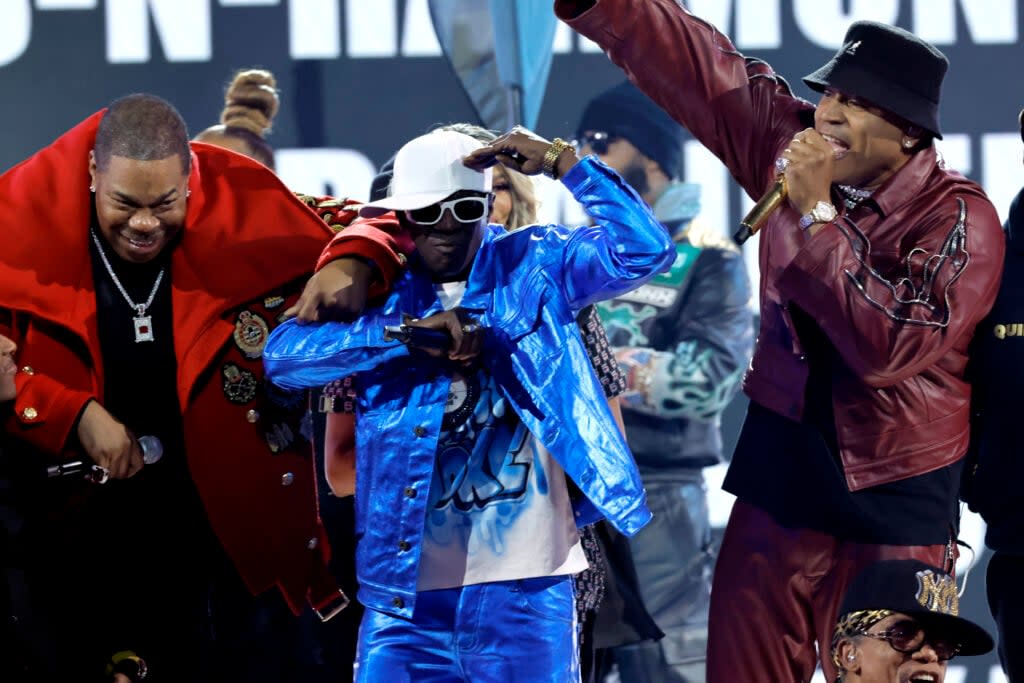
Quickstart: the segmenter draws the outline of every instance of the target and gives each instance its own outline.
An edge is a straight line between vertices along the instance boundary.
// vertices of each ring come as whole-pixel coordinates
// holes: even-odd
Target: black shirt
[[[973,410],[969,472],[965,485],[965,496],[972,509],[980,513],[987,524],[986,545],[997,551],[1024,555],[1024,515],[1021,504],[1021,484],[1024,479],[1024,458],[1021,453],[1021,405],[1020,388],[1024,383],[1024,190],[1012,202],[1006,226],[1007,245],[1000,289],[990,314],[978,325],[969,353],[969,377],[972,383],[972,406]]]
[[[752,401],[723,487],[741,500],[767,511],[781,526],[817,530],[846,541],[900,545],[935,545],[947,543],[957,519],[957,496],[963,460],[932,472],[854,492],[848,490],[839,456],[832,403],[831,379],[841,359],[819,327],[798,309],[791,307],[791,313],[807,356],[810,372],[805,395],[805,415],[801,422],[793,421]]]
[[[165,556],[186,548],[190,554],[204,545],[198,539],[211,538],[208,523],[189,473],[185,456],[182,414],[177,395],[177,369],[173,330],[170,257],[174,245],[169,245],[154,261],[138,264],[125,262],[99,237],[108,262],[132,301],[141,304],[147,302],[161,269],[163,275],[155,296],[145,314],[151,317],[153,341],[136,342],[134,320],[137,314],[118,289],[102,260],[92,238],[90,244],[96,290],[97,322],[103,366],[103,407],[137,436],[150,435],[158,437],[163,445],[163,457],[131,478],[106,484],[96,502],[119,518],[118,524],[127,524],[126,513],[139,522],[137,532],[153,542],[155,555]]]
[[[171,298],[170,248],[166,250],[151,262],[138,264],[122,261],[100,236],[100,241],[108,262],[134,304],[145,304],[162,269],[163,275],[153,301],[146,313],[152,320],[153,341],[136,342],[134,320],[137,314],[119,290],[100,257],[94,241],[90,239],[97,304],[97,321],[103,364],[104,387],[103,406],[138,436],[153,435],[161,439],[165,448],[165,457],[179,459],[183,450],[181,415],[177,394],[176,369]]]

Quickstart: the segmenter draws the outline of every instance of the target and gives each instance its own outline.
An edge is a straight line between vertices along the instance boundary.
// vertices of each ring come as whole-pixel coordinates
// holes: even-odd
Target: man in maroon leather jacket
[[[951,570],[957,517],[956,493],[968,436],[969,390],[963,379],[967,347],[975,327],[994,300],[1005,246],[995,210],[977,185],[944,168],[931,142],[940,132],[936,110],[947,60],[934,47],[898,28],[867,22],[853,24],[835,58],[804,81],[822,95],[817,107],[792,95],[787,84],[762,62],[744,58],[723,34],[669,0],[558,0],[555,11],[575,29],[598,43],[632,80],[715,153],[752,197],[760,197],[784,174],[789,198],[770,218],[759,238],[761,326],[754,356],[743,385],[752,402],[725,486],[738,496],[717,565],[711,611],[708,671],[709,681],[808,681],[815,667],[815,639],[827,654],[840,597],[851,576],[871,561],[913,557]],[[827,677],[834,678],[832,662],[821,661]]]

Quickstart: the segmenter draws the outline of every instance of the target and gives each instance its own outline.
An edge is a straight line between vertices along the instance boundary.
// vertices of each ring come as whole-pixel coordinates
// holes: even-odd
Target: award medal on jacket
[[[227,363],[222,367],[223,391],[229,401],[236,404],[245,404],[251,402],[256,396],[258,384],[256,376],[249,370],[241,367],[234,363]]]
[[[261,316],[251,311],[245,310],[240,313],[237,320],[233,336],[236,345],[246,358],[254,360],[260,358],[269,335],[269,325]]]
[[[154,337],[152,325],[152,317],[146,313],[152,304],[163,278],[166,267],[162,268],[158,274],[147,300],[144,304],[137,304],[131,298],[115,273],[94,230],[91,234],[102,262],[114,284],[125,300],[136,312],[133,320],[136,343],[154,341]]]

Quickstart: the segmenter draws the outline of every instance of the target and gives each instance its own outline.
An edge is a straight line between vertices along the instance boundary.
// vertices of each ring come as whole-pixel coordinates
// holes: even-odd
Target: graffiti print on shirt
[[[442,436],[439,440],[429,510],[443,510],[449,507],[467,514],[499,503],[521,501],[526,498],[534,454],[528,431],[520,424],[517,416],[492,380],[479,373],[472,377],[454,376],[446,405]]]

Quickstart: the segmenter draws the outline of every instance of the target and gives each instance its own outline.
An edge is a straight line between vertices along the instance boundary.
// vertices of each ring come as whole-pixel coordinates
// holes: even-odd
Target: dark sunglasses
[[[620,136],[601,131],[592,131],[585,134],[575,142],[576,149],[579,153],[583,148],[588,146],[593,153],[599,156],[607,154],[610,144],[618,139]]]
[[[908,620],[898,622],[887,630],[875,633],[863,631],[858,634],[864,636],[885,641],[895,650],[902,653],[912,653],[918,651],[927,642],[935,652],[939,661],[948,661],[957,655],[962,647],[961,643],[949,637],[932,635],[927,634],[924,628],[916,622]]]
[[[488,214],[489,204],[487,197],[462,197],[442,202],[418,209],[404,211],[408,220],[419,225],[433,225],[441,221],[445,210],[449,210],[454,218],[461,223],[472,223],[480,220]]]

